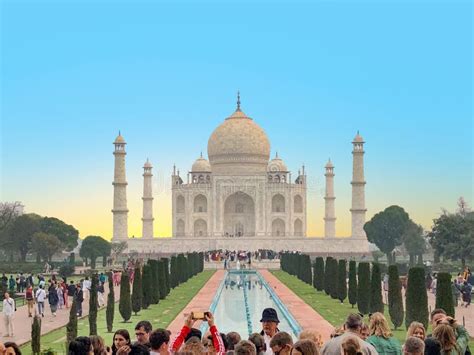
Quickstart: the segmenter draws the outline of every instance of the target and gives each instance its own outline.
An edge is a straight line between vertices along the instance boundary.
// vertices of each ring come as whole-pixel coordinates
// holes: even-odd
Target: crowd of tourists
[[[458,273],[452,282],[451,286],[453,298],[455,306],[468,307],[471,303],[474,281],[474,276],[471,272],[470,268],[467,265],[462,272]],[[427,273],[426,280],[426,288],[435,295],[437,291],[437,275],[436,273],[432,275]]]
[[[276,310],[272,308],[263,309],[261,320],[261,331],[250,335],[246,340],[237,332],[233,331],[226,334],[219,332],[212,313],[204,312],[203,320],[207,322],[208,330],[203,334],[199,329],[194,327],[196,320],[193,313],[187,314],[183,327],[176,335],[165,329],[154,329],[149,321],[139,321],[135,327],[135,340],[126,329],[120,329],[115,332],[111,344],[106,344],[100,336],[80,336],[69,344],[68,355],[199,355],[203,354],[232,355],[382,355],[466,355],[471,353],[468,347],[469,335],[463,326],[441,309],[435,309],[430,316],[432,334],[428,334],[422,323],[414,322],[409,326],[403,346],[393,335],[387,321],[382,313],[369,314],[368,323],[364,323],[364,317],[359,314],[350,314],[343,325],[334,329],[329,340],[324,342],[316,324],[315,328],[302,331],[296,340],[287,332],[279,330],[278,326],[280,322]],[[14,342],[0,344],[0,354],[22,355],[19,349]]]

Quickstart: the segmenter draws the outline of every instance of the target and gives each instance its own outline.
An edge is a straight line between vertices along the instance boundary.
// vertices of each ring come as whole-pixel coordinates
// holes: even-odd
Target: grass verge
[[[314,288],[298,279],[298,278],[280,270],[271,272],[275,276],[298,296],[316,311],[330,323],[334,326],[339,326],[343,324],[348,314],[358,312],[357,307],[353,308],[346,299],[344,303],[342,303],[338,300],[333,299],[324,292],[318,291]],[[404,325],[403,327],[396,330],[392,330],[395,337],[403,343],[406,338],[406,331]],[[470,350],[474,349],[474,340],[472,338],[469,344]],[[389,321],[388,307],[385,307],[385,316]],[[368,323],[368,318],[364,320]]]
[[[187,281],[187,282],[172,290],[166,299],[162,300],[156,305],[152,305],[146,310],[142,310],[137,316],[133,315],[129,323],[123,323],[118,308],[118,303],[116,303],[114,321],[114,331],[118,329],[127,329],[134,340],[134,328],[137,322],[141,320],[149,320],[152,324],[154,328],[166,328],[178,315],[205,284],[215,272],[215,270],[206,270]],[[66,354],[65,342],[66,340],[66,327],[62,327],[41,337],[41,345],[42,349],[52,349],[58,354]],[[107,345],[112,345],[112,339],[113,333],[107,333],[105,314],[105,307],[98,312],[97,322],[98,334],[103,337]],[[78,336],[89,335],[89,324],[88,317],[78,320]],[[28,355],[32,354],[30,343],[26,343],[20,347],[23,355]]]

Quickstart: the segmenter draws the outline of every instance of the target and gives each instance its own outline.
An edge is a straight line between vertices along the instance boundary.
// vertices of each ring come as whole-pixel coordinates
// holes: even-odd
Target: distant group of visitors
[[[457,277],[453,280],[451,286],[454,303],[457,308],[457,306],[468,307],[471,303],[472,297],[472,293],[474,282],[474,276],[471,272],[470,268],[467,265],[462,272],[458,273]],[[432,275],[427,273],[426,280],[426,286],[429,291],[436,295],[437,287],[437,275],[436,273]]]

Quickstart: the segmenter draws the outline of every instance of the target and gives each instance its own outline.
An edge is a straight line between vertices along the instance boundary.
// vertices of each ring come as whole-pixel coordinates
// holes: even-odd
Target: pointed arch
[[[272,212],[281,213],[285,212],[285,200],[284,196],[280,194],[277,194],[272,197]]]

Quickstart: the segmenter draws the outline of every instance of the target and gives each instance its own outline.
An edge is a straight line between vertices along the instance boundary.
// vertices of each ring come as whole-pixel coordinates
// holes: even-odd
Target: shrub
[[[69,321],[66,326],[66,337],[67,345],[77,337],[77,308],[76,297],[73,297],[73,302],[70,311],[69,317]]]
[[[451,275],[448,273],[438,273],[437,276],[436,299],[436,304],[435,308],[440,308],[445,310],[448,315],[454,318],[455,314],[454,303],[452,289],[453,286],[451,280]]]
[[[324,290],[327,295],[330,295],[331,293],[331,263],[332,257],[327,257],[325,261],[324,278]]]
[[[425,275],[423,267],[414,267],[409,270],[408,277],[408,281],[406,293],[406,313],[405,324],[408,329],[411,322],[416,321],[422,323],[426,329],[428,325],[428,306],[427,291],[425,285]]]
[[[107,298],[106,319],[107,327],[107,331],[112,333],[113,329],[113,322],[114,318],[115,302],[114,288],[113,277],[113,273],[109,271],[108,276],[109,292]]]
[[[122,317],[124,322],[126,322],[131,318],[132,310],[130,290],[130,284],[129,277],[126,272],[123,272],[121,277],[120,294],[119,311]]]
[[[338,267],[338,275],[337,279],[338,285],[337,289],[338,299],[343,303],[347,296],[347,283],[346,279],[347,277],[346,264],[346,260],[339,260]]]
[[[89,335],[97,335],[97,319],[98,299],[98,295],[97,291],[98,285],[98,276],[96,272],[92,277],[91,284],[91,288],[89,294]]]
[[[142,280],[142,276],[141,272],[140,267],[136,267],[134,272],[134,276],[132,294],[132,310],[137,316],[137,313],[141,310],[142,306],[143,299]]]
[[[354,307],[357,303],[357,283],[356,266],[356,262],[352,259],[349,263],[349,278],[348,297],[349,303]]]
[[[370,304],[369,308],[371,313],[379,312],[382,313],[384,312],[384,306],[382,297],[381,282],[381,275],[379,265],[378,263],[373,263],[371,276],[370,297]]]
[[[388,289],[388,301],[389,313],[392,323],[396,329],[402,325],[404,317],[404,313],[402,295],[402,287],[398,271],[398,265],[391,265],[388,269],[389,278]]]
[[[369,313],[370,291],[370,267],[369,263],[365,262],[360,262],[358,266],[358,278],[357,299],[357,303],[359,311],[364,315]]]
[[[313,286],[319,291],[323,291],[324,289],[324,261],[323,257],[317,257],[314,264],[314,265]]]
[[[75,269],[74,265],[70,264],[63,264],[59,269],[59,275],[63,278],[67,278],[72,275],[74,274]]]
[[[152,290],[153,281],[152,278],[152,274],[151,265],[147,264],[143,266],[142,292],[143,290],[142,299],[142,308],[144,309],[148,309],[149,305],[152,304],[153,299]]]
[[[32,351],[33,355],[39,355],[41,350],[41,319],[39,315],[35,315],[33,320],[31,334],[31,341]]]

